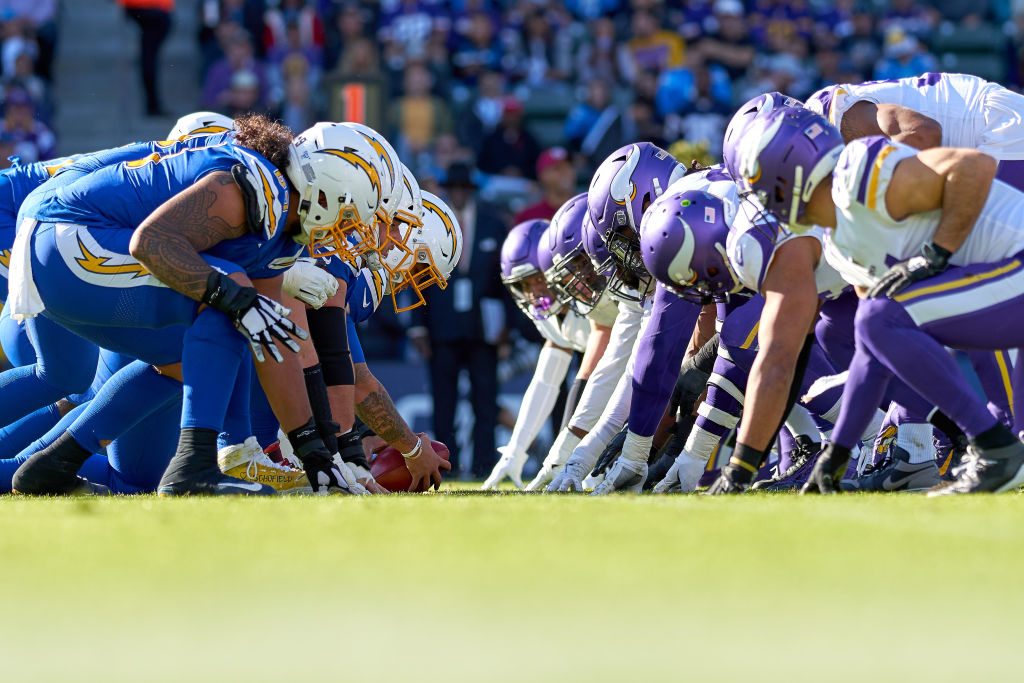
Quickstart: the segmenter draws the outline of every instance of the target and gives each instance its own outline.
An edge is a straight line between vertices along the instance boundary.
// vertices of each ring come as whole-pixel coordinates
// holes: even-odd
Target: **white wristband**
[[[417,458],[420,454],[422,450],[422,441],[418,439],[416,445],[410,452],[406,453],[402,453],[403,458],[408,459],[413,459]]]

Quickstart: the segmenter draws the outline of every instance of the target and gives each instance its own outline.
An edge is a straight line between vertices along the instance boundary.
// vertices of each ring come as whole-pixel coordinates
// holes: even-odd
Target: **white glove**
[[[567,429],[563,429],[559,434],[545,459],[539,472],[526,488],[527,491],[535,491],[546,485],[561,470],[563,465],[569,458],[582,439]]]
[[[698,483],[705,470],[707,462],[691,455],[684,449],[677,457],[670,469],[665,476],[654,488],[654,493],[687,493],[695,491]]]
[[[350,465],[343,460],[340,455],[336,453],[333,457],[333,462],[341,474],[352,494],[357,495],[369,495],[370,492],[361,484],[359,483],[357,474],[353,470]]]
[[[503,479],[507,476],[518,489],[523,489],[522,470],[528,458],[527,452],[510,450],[508,446],[504,446],[497,449],[502,455],[481,487],[482,490],[496,490]]]
[[[605,495],[617,491],[626,491],[636,493],[640,493],[647,477],[648,467],[646,461],[639,462],[620,456],[608,472],[603,482],[595,488],[591,495]]]
[[[603,483],[605,479],[605,473],[596,474],[590,473],[584,478],[582,483],[584,490],[594,490]]]
[[[308,334],[289,320],[290,309],[264,295],[258,295],[249,305],[240,311],[234,326],[248,339],[257,362],[265,362],[264,349],[269,351],[277,362],[282,362],[283,359],[275,343],[275,338],[295,353],[299,353],[299,347],[292,337],[304,340],[308,338]]]
[[[545,492],[580,492],[584,491],[584,486],[583,479],[587,476],[589,469],[584,465],[570,460],[546,487]]]
[[[337,293],[339,286],[338,280],[327,271],[315,265],[311,258],[305,257],[296,260],[293,266],[286,271],[283,277],[282,289],[285,293],[312,307],[317,309],[323,306],[330,297]]]

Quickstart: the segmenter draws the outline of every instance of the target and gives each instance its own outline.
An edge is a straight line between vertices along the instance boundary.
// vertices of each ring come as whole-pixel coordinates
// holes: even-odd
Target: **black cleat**
[[[1014,490],[1024,483],[1024,444],[1015,440],[1011,444],[997,448],[982,449],[971,446],[963,457],[962,463],[955,469],[953,481],[933,489],[928,493],[929,497],[935,496],[986,492],[999,493]]]
[[[923,463],[910,463],[907,451],[895,445],[893,449],[893,457],[883,466],[852,479],[844,479],[841,483],[843,491],[880,492],[911,491],[928,490],[938,485],[941,481],[938,467],[933,458]]]
[[[193,495],[211,496],[230,495],[276,495],[276,491],[273,487],[224,475],[216,465],[214,467],[187,473],[178,472],[165,474],[158,487],[157,492],[160,497],[171,497]]]
[[[91,454],[79,445],[65,432],[51,445],[35,453],[19,467],[12,477],[12,490],[16,493],[27,495],[73,495],[91,491],[90,487],[99,486],[91,484],[77,474],[83,463]],[[99,487],[108,493],[106,487]]]

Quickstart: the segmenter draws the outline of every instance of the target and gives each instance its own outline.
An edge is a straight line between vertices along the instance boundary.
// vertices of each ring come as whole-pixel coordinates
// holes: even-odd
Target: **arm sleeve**
[[[631,431],[640,436],[653,436],[667,406],[678,376],[684,355],[700,310],[699,306],[678,297],[659,284],[656,291],[650,318],[638,342],[633,375],[633,399],[628,418]]]
[[[507,445],[501,449],[503,453],[525,453],[532,443],[544,422],[550,415],[558,395],[560,387],[565,378],[571,358],[571,353],[546,345],[541,350],[533,377],[525,393],[512,434]]]
[[[595,426],[609,402],[633,352],[640,328],[643,311],[641,307],[623,302],[612,328],[610,340],[599,362],[589,378],[573,414],[568,423],[569,425],[589,432]]]

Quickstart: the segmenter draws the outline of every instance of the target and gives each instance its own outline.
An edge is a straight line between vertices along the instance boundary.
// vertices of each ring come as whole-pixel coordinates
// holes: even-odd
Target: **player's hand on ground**
[[[338,280],[327,271],[315,265],[314,260],[308,257],[304,257],[296,260],[295,264],[284,273],[282,285],[282,290],[290,296],[316,309],[322,307],[326,301],[336,294],[339,287]]]
[[[308,333],[287,318],[291,310],[271,298],[257,294],[251,302],[240,310],[235,321],[236,328],[248,338],[256,360],[263,363],[266,359],[264,351],[268,351],[277,362],[282,362],[283,358],[275,342],[280,342],[292,351],[298,354],[299,346],[294,339],[308,339]]]
[[[374,478],[369,470],[360,465],[350,464],[350,469],[354,472],[358,482],[371,494],[388,494],[390,492],[378,483]]]
[[[840,483],[846,471],[849,458],[849,453],[840,452],[830,443],[817,459],[811,474],[801,490],[800,494],[833,494],[843,491]]]
[[[678,493],[682,491],[679,476],[679,467],[678,462],[674,462],[666,474],[653,488],[653,493],[659,494],[668,493]]]
[[[647,476],[648,467],[646,462],[637,462],[624,457],[619,457],[607,472],[604,480],[594,490],[591,495],[599,496],[618,491],[623,491],[635,493],[640,493]]]
[[[583,479],[588,474],[589,468],[581,464],[570,459],[552,479],[545,489],[546,492],[580,492],[584,491]]]
[[[511,450],[507,446],[498,448],[501,456],[482,486],[481,490],[495,490],[506,477],[519,489],[523,489],[522,474],[523,467],[528,459],[528,454],[524,452]]]
[[[440,485],[442,476],[441,471],[451,470],[451,464],[436,453],[433,448],[429,438],[424,434],[418,434],[420,446],[420,451],[415,457],[405,458],[405,464],[412,478],[412,482],[408,490],[412,492],[425,491],[432,486],[437,490]]]
[[[305,455],[301,457],[302,467],[306,474],[314,493],[318,495],[339,494],[355,494],[348,484],[343,473],[331,456],[330,457],[324,448]]]
[[[753,480],[754,475],[746,470],[733,465],[727,465],[721,469],[719,476],[706,491],[706,495],[716,495],[737,494],[742,493],[748,490]]]
[[[359,482],[357,474],[351,466],[343,460],[338,453],[333,456],[334,463],[341,474],[352,493],[356,495],[368,495],[370,492]]]

